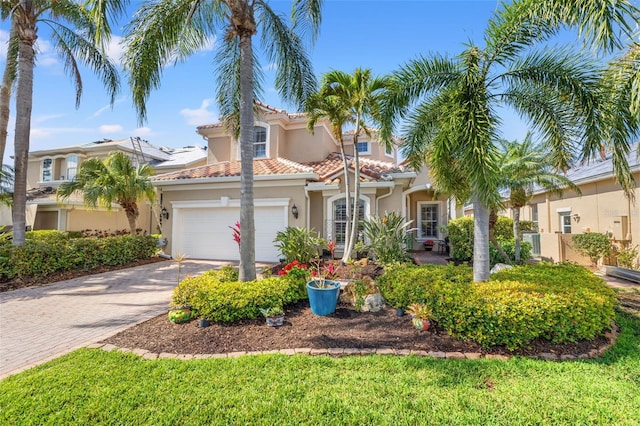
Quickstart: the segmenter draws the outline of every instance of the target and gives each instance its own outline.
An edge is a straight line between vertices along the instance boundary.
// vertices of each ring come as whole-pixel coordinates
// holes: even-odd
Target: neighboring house
[[[254,188],[256,240],[256,261],[277,261],[279,256],[273,241],[277,233],[289,226],[313,229],[325,238],[336,242],[336,252],[341,253],[344,247],[345,215],[344,170],[338,142],[334,139],[326,122],[319,122],[312,135],[307,129],[305,114],[293,114],[258,102],[259,111],[255,120],[254,161]],[[192,258],[238,260],[240,252],[229,228],[240,219],[240,146],[222,124],[199,126],[197,132],[208,140],[208,165],[154,176],[153,181],[158,190],[162,207],[169,212],[169,220],[163,222],[162,231],[169,240],[168,250],[172,255],[185,254]],[[441,239],[440,226],[447,223],[447,204],[445,198],[435,199],[426,171],[415,172],[398,163],[396,149],[388,151],[379,143],[363,134],[355,148],[359,150],[361,162],[361,194],[359,203],[363,220],[395,211],[413,221],[415,246],[427,239]],[[353,134],[346,133],[345,137],[346,153],[351,157],[354,151]],[[354,179],[354,167],[352,162],[347,179]]]
[[[125,214],[117,204],[113,204],[111,210],[104,208],[90,209],[84,205],[82,194],[75,195],[64,201],[56,199],[56,189],[62,183],[74,178],[80,165],[89,158],[105,159],[110,153],[118,151],[127,153],[135,164],[150,163],[158,172],[171,171],[205,164],[207,154],[205,148],[191,147],[176,149],[156,147],[138,138],[127,138],[120,140],[104,140],[83,144],[30,152],[27,178],[28,196],[26,215],[28,227],[35,230],[46,229],[55,229],[63,231],[78,231],[87,229],[106,231],[128,230],[129,226]],[[138,219],[138,227],[149,234],[157,232],[157,215],[151,207],[149,201],[140,204],[140,215]]]
[[[627,157],[636,183],[635,191],[635,204],[626,197],[614,178],[611,156],[607,155],[604,159],[598,158],[568,170],[566,176],[580,188],[582,195],[577,195],[573,190],[565,190],[562,196],[539,190],[534,192],[534,196],[528,205],[521,209],[521,219],[533,221],[538,232],[525,233],[523,238],[532,243],[534,256],[555,262],[570,261],[586,265],[590,263],[589,258],[578,253],[573,249],[571,239],[572,235],[589,232],[607,233],[618,247],[632,247],[640,244],[640,161],[637,142]],[[511,211],[507,203],[507,208],[499,214],[511,216]],[[472,214],[472,209],[465,207],[465,214]]]

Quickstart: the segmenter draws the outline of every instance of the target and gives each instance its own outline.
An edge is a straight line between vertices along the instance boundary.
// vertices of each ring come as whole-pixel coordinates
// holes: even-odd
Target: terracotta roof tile
[[[157,175],[153,177],[153,181],[162,181],[186,179],[195,179],[225,177],[240,176],[241,169],[241,165],[240,161],[232,161],[230,162],[221,162],[204,166],[168,173]],[[313,169],[292,161],[281,158],[273,159],[260,159],[254,160],[254,176],[279,175],[298,174],[313,173]]]
[[[406,171],[405,167],[399,165],[395,163],[373,160],[366,158],[360,158],[360,164],[361,180],[370,180],[374,181],[381,180],[385,180],[386,175],[394,173],[402,173]],[[343,164],[342,155],[338,153],[331,153],[327,158],[321,161],[306,163],[311,168],[319,175],[321,181],[326,181],[336,174],[342,172],[343,168]],[[350,170],[354,170],[354,162],[350,161]],[[353,156],[347,156],[350,160],[353,160]]]

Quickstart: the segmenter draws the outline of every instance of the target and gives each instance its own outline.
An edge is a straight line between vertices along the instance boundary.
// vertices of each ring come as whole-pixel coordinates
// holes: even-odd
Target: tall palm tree
[[[541,51],[533,48],[534,44],[555,34],[557,28],[543,18],[532,17],[525,1],[507,5],[489,21],[482,48],[471,43],[459,56],[451,58],[441,55],[433,55],[411,61],[396,72],[393,94],[388,100],[384,132],[388,133],[393,126],[393,118],[402,117],[406,119],[404,152],[413,164],[423,164],[425,151],[429,153],[429,165],[439,190],[455,194],[459,191],[450,183],[466,181],[464,189],[472,194],[474,213],[474,281],[486,281],[489,277],[489,207],[498,203],[499,171],[498,151],[494,141],[499,140],[499,107],[510,107],[526,119],[543,138],[556,168],[565,169],[570,165],[579,145],[585,140],[588,147],[600,143],[604,119],[601,113],[603,101],[598,80],[602,71],[591,57],[565,49],[549,48]],[[447,178],[453,173],[455,178]]]
[[[336,126],[340,125],[339,138],[342,139],[342,126],[349,124],[353,126],[353,139],[355,180],[354,203],[352,215],[348,206],[347,215],[351,223],[347,223],[343,261],[347,261],[351,256],[358,233],[360,182],[360,166],[359,153],[357,147],[360,135],[364,133],[370,137],[372,133],[367,121],[380,122],[380,108],[382,99],[389,82],[389,78],[372,76],[371,70],[357,68],[352,75],[338,70],[331,71],[323,76],[321,88],[308,104],[312,115],[322,114],[322,110],[313,110],[314,103],[330,107],[325,116],[330,119],[335,134]],[[344,148],[341,142],[345,173],[345,181],[348,181],[348,160],[344,154]],[[350,203],[350,193],[347,185],[346,190],[347,203]]]
[[[298,34],[299,30],[315,38],[319,25],[322,0],[292,0],[292,27],[288,26],[267,0],[156,0],[145,2],[129,26],[125,37],[127,48],[124,61],[129,74],[133,98],[141,122],[146,119],[146,102],[152,89],[159,88],[163,67],[169,62],[183,60],[203,46],[219,31],[224,34],[219,39],[222,43],[216,56],[218,64],[218,79],[217,96],[221,114],[226,118],[240,117],[228,122],[239,123],[239,128],[231,129],[239,137],[241,160],[241,199],[240,226],[243,232],[240,248],[240,281],[255,280],[255,232],[253,198],[253,168],[254,98],[260,91],[260,70],[251,39],[260,31],[262,45],[267,59],[276,64],[275,86],[285,101],[297,103],[302,107],[302,100],[315,91],[316,86],[311,64]]]
[[[136,233],[136,222],[139,215],[138,201],[145,198],[151,202],[155,201],[155,191],[149,179],[154,173],[153,168],[146,164],[135,167],[129,157],[121,152],[115,152],[103,161],[97,158],[93,158],[81,163],[76,177],[71,181],[64,182],[57,188],[57,198],[63,200],[67,199],[77,191],[82,193],[86,205],[92,208],[100,206],[110,210],[114,202],[122,207],[127,217],[132,235]]]
[[[552,168],[552,162],[541,144],[533,141],[531,134],[527,134],[522,142],[502,140],[500,142],[501,148],[499,165],[500,187],[509,189],[509,203],[512,211],[515,246],[515,262],[520,263],[520,243],[521,239],[520,226],[520,210],[531,200],[535,189],[544,189],[553,193],[562,194],[564,189],[571,189],[581,195],[581,190],[569,179],[562,174],[554,172]]]
[[[308,116],[307,127],[310,132],[314,133],[314,128],[318,121],[324,119],[328,120],[334,137],[339,143],[341,156],[343,161],[344,184],[345,194],[350,194],[349,165],[349,159],[346,155],[344,141],[343,129],[350,121],[351,116],[348,105],[343,99],[335,95],[327,94],[325,90],[327,88],[323,81],[320,91],[310,96],[305,103],[305,110]],[[345,202],[346,217],[345,230],[345,241],[349,241],[351,218],[351,198],[347,196]],[[342,262],[346,262],[349,258],[349,253],[345,250],[343,254]]]
[[[76,85],[76,106],[79,105],[82,89],[82,83],[79,63],[83,63],[92,69],[104,82],[113,103],[119,87],[119,78],[115,67],[108,58],[101,46],[96,44],[97,33],[96,24],[88,11],[95,1],[101,3],[106,0],[90,0],[84,4],[71,0],[5,0],[0,3],[0,10],[3,18],[10,17],[14,23],[18,46],[17,51],[16,118],[14,141],[15,159],[15,177],[13,219],[14,230],[13,245],[23,245],[25,241],[26,186],[33,94],[33,78],[36,53],[34,49],[40,25],[49,27],[51,40],[57,51],[61,56]],[[116,0],[111,0],[109,4],[118,4],[123,2]]]

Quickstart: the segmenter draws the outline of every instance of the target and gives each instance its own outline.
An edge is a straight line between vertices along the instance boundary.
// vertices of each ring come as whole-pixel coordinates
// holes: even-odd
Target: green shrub
[[[56,243],[64,242],[70,239],[69,233],[61,231],[55,230],[37,230],[35,231],[29,231],[25,233],[25,239],[43,242]]]
[[[80,269],[87,270],[94,268],[100,265],[122,265],[140,259],[144,259],[154,256],[157,250],[155,246],[155,239],[149,236],[138,236],[125,235],[118,237],[110,237],[101,239],[89,238],[70,239],[60,236],[65,234],[56,231],[32,235],[21,247],[12,247],[9,242],[0,244],[0,278],[27,277],[43,277],[57,272]]]
[[[396,212],[386,214],[381,218],[375,216],[362,223],[364,236],[369,242],[368,247],[369,255],[372,255],[379,264],[384,265],[388,265],[397,262],[407,262],[411,260],[410,256],[407,252],[407,239],[411,237],[407,229],[411,222],[405,222],[405,219]]]
[[[610,239],[607,235],[593,232],[586,232],[588,233],[578,234],[573,236],[572,241],[575,248],[584,255],[589,257],[592,265],[597,265],[598,260],[602,257],[610,255],[612,248],[612,244]]]
[[[275,245],[279,250],[281,256],[285,259],[285,263],[289,263],[296,259],[301,263],[309,263],[311,259],[319,257],[323,249],[326,245],[326,241],[320,237],[316,236],[317,234],[313,229],[309,230],[298,227],[288,227],[284,230],[278,232],[274,241]]]
[[[503,345],[512,350],[524,347],[535,338],[543,338],[558,343],[574,342],[581,339],[592,339],[609,326],[614,314],[615,294],[603,281],[584,268],[570,264],[555,265],[543,263],[535,265],[524,265],[493,274],[490,281],[482,283],[473,283],[470,268],[465,267],[439,266],[403,268],[390,268],[378,281],[378,286],[389,304],[401,306],[408,301],[419,302],[429,306],[438,325],[457,338],[472,340],[485,347]]]
[[[222,281],[225,277],[225,273],[220,271],[209,271],[199,276],[187,278],[180,283],[174,290],[171,304],[178,307],[190,306],[198,317],[221,322],[231,322],[241,319],[249,319],[261,316],[261,308],[293,303],[306,297],[305,283],[299,280],[275,277],[266,279],[246,282],[230,281]]]
[[[497,241],[501,247],[510,259],[511,263],[515,262],[515,240],[512,238],[507,240],[501,238]],[[520,241],[520,254],[521,264],[532,258],[531,257],[532,247],[530,243],[525,241]],[[504,259],[498,250],[491,244],[489,245],[490,253],[490,264],[493,266],[498,263],[505,263]]]
[[[638,258],[638,246],[623,248],[617,255],[617,263],[619,267],[630,269],[640,269],[637,258]]]
[[[451,248],[450,257],[457,261],[465,261],[473,259],[474,233],[474,221],[473,217],[463,217],[449,221],[447,227],[447,232],[449,237]],[[513,219],[503,216],[499,216],[494,230],[494,234],[497,240],[513,240]],[[529,223],[525,222],[525,227],[529,227]],[[502,259],[499,253],[498,258]],[[530,222],[532,227],[534,223]],[[501,259],[500,262],[505,262]]]

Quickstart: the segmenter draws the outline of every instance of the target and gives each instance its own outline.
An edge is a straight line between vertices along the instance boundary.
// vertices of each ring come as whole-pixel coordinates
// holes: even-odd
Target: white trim
[[[556,208],[556,212],[559,213],[570,212],[572,211],[571,207],[562,207],[560,208]]]
[[[262,127],[266,129],[265,144],[265,156],[257,157],[254,156],[254,160],[270,158],[270,124],[266,122],[258,121],[254,120],[254,124],[253,127]],[[237,158],[239,159],[241,158],[240,145],[236,138],[235,142],[237,146]],[[255,140],[251,143],[255,151]],[[255,139],[255,133],[253,138]]]
[[[227,177],[217,177],[199,178],[185,179],[163,180],[157,180],[151,181],[153,186],[197,185],[199,189],[206,189],[205,185],[211,185],[211,188],[224,188],[219,183],[239,183],[242,178],[239,176],[229,176]],[[314,173],[300,173],[298,174],[261,175],[254,176],[254,182],[267,181],[271,183],[263,186],[279,186],[277,181],[286,180],[296,180],[316,179],[317,175]],[[228,188],[239,188],[239,185],[229,185]],[[289,182],[288,184],[280,184],[283,186],[292,186]],[[178,190],[183,190],[187,188],[179,188]]]
[[[334,206],[335,201],[342,199],[346,199],[345,193],[340,193],[327,198],[325,206],[324,222],[323,226],[324,228],[323,233],[328,240],[335,240],[335,237],[330,234],[334,229],[329,230],[326,225],[329,219],[333,225],[334,220],[333,216],[334,210]],[[371,216],[371,199],[367,195],[360,193],[360,200],[364,201],[364,220],[369,221]],[[340,245],[336,244],[336,248],[344,248],[344,244]],[[355,197],[355,194],[351,192],[351,197]]]
[[[358,151],[359,155],[371,155],[372,150],[371,145],[371,141],[366,140],[364,141],[360,141],[360,140],[355,144],[354,149],[356,150],[358,149],[357,144],[366,143],[367,145],[367,150],[363,152]]]
[[[170,201],[171,209],[192,208],[231,207],[240,207],[240,199],[231,199],[228,197],[224,196],[217,200],[199,200],[177,201]],[[273,207],[282,206],[288,206],[291,198],[263,198],[254,200],[254,206],[269,206]]]

